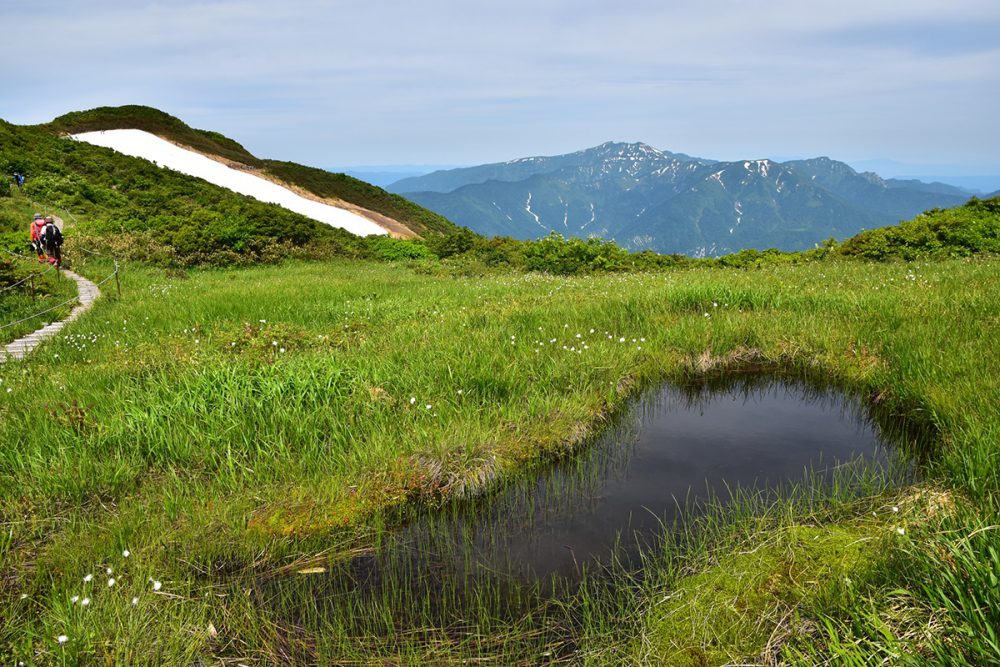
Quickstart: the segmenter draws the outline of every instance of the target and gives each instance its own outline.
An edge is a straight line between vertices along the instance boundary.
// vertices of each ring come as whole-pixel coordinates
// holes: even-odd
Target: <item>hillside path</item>
[[[91,308],[94,302],[100,296],[100,290],[93,282],[69,270],[61,270],[63,275],[77,282],[79,304],[75,306],[65,319],[53,322],[5,346],[0,353],[0,364],[12,359],[21,360],[43,342],[51,338],[61,331],[66,325],[79,317]]]

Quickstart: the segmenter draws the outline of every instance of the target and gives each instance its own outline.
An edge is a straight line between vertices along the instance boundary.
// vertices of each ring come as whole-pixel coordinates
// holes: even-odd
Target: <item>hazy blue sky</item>
[[[1000,173],[1000,3],[996,0],[879,0],[671,1],[587,0],[262,1],[0,0],[0,16],[8,44],[0,94],[0,117],[16,123],[37,123],[72,110],[133,102],[159,107],[198,127],[218,130],[239,140],[256,154],[318,165],[477,163],[531,155],[567,152],[611,140],[641,140],[660,148],[723,159],[828,155],[849,161],[883,158],[924,165],[953,165],[973,173]]]

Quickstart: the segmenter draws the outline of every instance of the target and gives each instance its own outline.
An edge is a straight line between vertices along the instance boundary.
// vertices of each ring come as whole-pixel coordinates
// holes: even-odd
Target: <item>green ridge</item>
[[[378,187],[342,174],[337,174],[289,162],[259,159],[246,150],[241,144],[217,132],[191,128],[178,118],[151,107],[131,105],[119,107],[102,107],[86,111],[66,114],[41,127],[61,134],[113,129],[137,129],[146,131],[209,154],[215,155],[260,169],[282,180],[303,188],[321,197],[335,197],[390,217],[405,225],[420,236],[429,236],[453,231],[457,228],[444,217]]]

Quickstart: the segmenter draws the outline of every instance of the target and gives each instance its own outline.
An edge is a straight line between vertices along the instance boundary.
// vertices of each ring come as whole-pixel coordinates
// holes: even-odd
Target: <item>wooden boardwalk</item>
[[[92,307],[93,303],[101,295],[98,286],[91,281],[69,270],[61,270],[63,275],[75,281],[77,285],[79,302],[65,319],[53,322],[5,346],[0,353],[0,364],[10,360],[21,360],[42,343],[57,334],[69,323],[75,320]]]

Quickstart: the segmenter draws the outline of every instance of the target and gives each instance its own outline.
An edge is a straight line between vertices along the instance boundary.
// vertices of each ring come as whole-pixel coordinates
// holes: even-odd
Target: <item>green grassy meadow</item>
[[[722,664],[728,661],[815,664],[983,664],[998,653],[1000,617],[997,445],[1000,434],[1000,260],[985,256],[941,261],[872,263],[837,260],[745,270],[703,267],[658,272],[566,277],[514,272],[471,277],[431,274],[417,265],[340,260],[233,269],[161,269],[129,263],[122,273],[123,299],[107,293],[90,313],[24,362],[0,366],[0,653],[29,665],[151,664],[439,664],[474,659],[490,664]],[[499,620],[486,599],[450,627],[397,628],[390,610],[365,607],[369,627],[385,631],[361,636],[294,588],[310,571],[374,546],[404,508],[478,493],[579,447],[640,389],[679,377],[747,366],[824,377],[940,435],[918,484],[901,488],[873,487],[868,495],[801,499],[719,511],[648,558],[644,574],[586,587],[535,615]],[[76,258],[76,269],[95,279],[108,275],[107,258]],[[291,581],[275,601],[259,593],[268,581]]]

